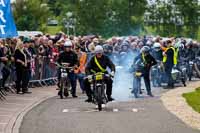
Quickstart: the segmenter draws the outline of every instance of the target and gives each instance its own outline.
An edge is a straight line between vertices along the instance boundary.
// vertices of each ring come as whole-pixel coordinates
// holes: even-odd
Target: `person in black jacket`
[[[108,66],[111,70],[111,75],[114,76],[115,70],[115,66],[111,60],[107,56],[103,55],[103,47],[99,45],[98,44],[95,48],[95,53],[96,55],[92,57],[90,61],[88,63],[86,67],[86,75],[94,74],[97,73],[101,72],[105,73],[109,73],[106,70],[106,69]],[[112,93],[112,83],[113,83],[112,79],[106,79],[107,88],[106,91],[107,97],[109,101],[113,101],[114,99],[111,97]],[[85,88],[87,96],[88,96],[88,100],[87,98],[86,102],[92,102],[92,91],[90,86],[90,82],[87,80],[85,80],[84,83]]]
[[[22,94],[26,93],[31,93],[29,92],[28,92],[27,87],[27,78],[26,80],[27,74],[26,72],[28,64],[27,59],[27,57],[25,53],[24,54],[24,49],[23,42],[20,40],[18,40],[16,47],[16,49],[14,55],[15,63],[16,71],[16,75],[17,79],[16,80],[16,84],[17,94],[21,94],[20,93],[22,87]]]
[[[153,95],[151,91],[150,75],[150,71],[152,66],[156,65],[157,63],[155,59],[149,52],[150,52],[150,48],[147,46],[143,46],[140,52],[141,53],[140,55],[136,57],[134,62],[135,62],[139,60],[143,60],[142,61],[144,65],[142,72],[142,76],[143,76],[147,92],[147,96],[148,95],[152,97],[153,97]]]
[[[167,50],[162,54],[164,55],[163,60],[165,70],[167,83],[168,83],[167,87],[166,87],[163,89],[174,88],[174,82],[172,76],[172,70],[175,65],[177,65],[177,56],[175,59],[175,50],[172,44],[171,40],[167,41],[167,48],[168,46]]]
[[[69,39],[69,41],[66,41],[64,45],[65,49],[65,51],[61,53],[60,54],[57,61],[60,64],[65,63],[69,63],[69,67],[78,67],[78,58],[77,54],[73,51],[71,50],[72,48],[72,43]],[[69,78],[71,85],[72,88],[71,93],[73,98],[77,98],[76,93],[76,76],[74,72],[73,70],[73,72],[69,72]],[[60,71],[57,73],[59,73],[58,76],[58,80],[60,80],[61,74],[60,76]],[[60,91],[58,94],[60,95]]]

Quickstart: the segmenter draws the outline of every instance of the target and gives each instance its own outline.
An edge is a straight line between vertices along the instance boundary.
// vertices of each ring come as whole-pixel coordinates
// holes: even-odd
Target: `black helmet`
[[[105,44],[103,45],[104,53],[108,53],[111,54],[113,51],[113,46],[109,44]]]

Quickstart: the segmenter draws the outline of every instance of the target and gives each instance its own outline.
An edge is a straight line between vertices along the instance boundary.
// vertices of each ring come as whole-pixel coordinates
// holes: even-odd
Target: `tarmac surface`
[[[102,112],[98,112],[93,104],[85,103],[84,101],[86,97],[82,96],[77,99],[70,98],[62,100],[57,97],[52,98],[42,103],[38,106],[33,109],[25,116],[20,129],[20,133],[200,133],[200,132],[187,126],[183,122],[166,110],[161,101],[159,95],[153,98],[145,97],[141,99],[137,100],[132,99],[131,101],[123,102],[114,102],[110,103],[106,106]]]

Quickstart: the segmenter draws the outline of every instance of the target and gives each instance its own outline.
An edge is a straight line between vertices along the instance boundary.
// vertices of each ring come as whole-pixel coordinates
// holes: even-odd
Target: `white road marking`
[[[105,108],[107,106],[104,104],[102,104],[102,108]]]
[[[133,112],[137,113],[138,111],[138,109],[134,108],[133,107],[132,112]]]
[[[61,112],[66,113],[70,111],[67,109],[65,109]]]
[[[99,112],[98,110],[89,110],[84,112],[86,112],[86,113]]]
[[[116,109],[113,109],[113,112],[118,112],[120,110]]]

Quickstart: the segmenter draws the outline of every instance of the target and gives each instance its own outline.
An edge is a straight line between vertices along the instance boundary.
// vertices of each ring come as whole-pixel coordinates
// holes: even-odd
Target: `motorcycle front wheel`
[[[98,106],[98,110],[101,111],[102,111],[102,89],[103,91],[102,87],[97,87],[96,90],[96,92],[97,90],[96,95],[97,93],[96,98]]]

